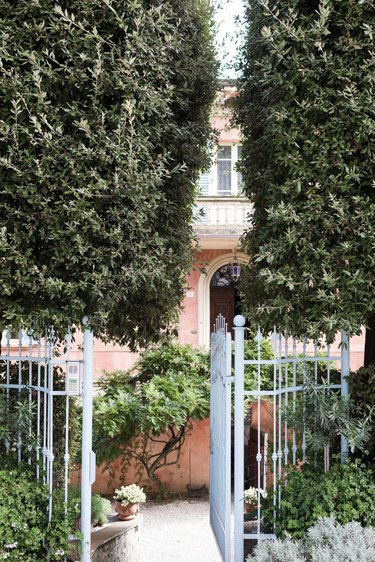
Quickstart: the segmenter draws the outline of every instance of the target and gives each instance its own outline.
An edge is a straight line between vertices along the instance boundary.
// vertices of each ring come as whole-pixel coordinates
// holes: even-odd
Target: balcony
[[[233,243],[233,240],[238,239],[250,225],[252,209],[250,202],[245,197],[232,196],[228,197],[206,196],[202,196],[197,199],[196,205],[194,225],[194,230],[200,240],[207,238],[219,238],[228,239],[229,245]]]

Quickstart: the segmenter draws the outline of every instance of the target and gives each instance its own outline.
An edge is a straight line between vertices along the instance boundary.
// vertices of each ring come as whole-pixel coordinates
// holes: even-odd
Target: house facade
[[[241,154],[241,143],[239,130],[231,125],[231,103],[236,94],[236,89],[225,82],[216,103],[212,121],[214,127],[218,132],[218,144],[215,149],[211,169],[200,176],[199,183],[200,194],[197,200],[194,227],[199,246],[194,269],[188,279],[188,287],[183,305],[183,311],[180,318],[179,335],[181,342],[209,349],[210,335],[216,316],[220,313],[228,320],[230,330],[233,316],[240,312],[237,290],[238,272],[237,266],[247,261],[247,256],[239,250],[239,239],[248,225],[251,212],[250,202],[242,195],[241,185],[242,179],[236,166]]]
[[[249,257],[240,250],[240,238],[249,225],[252,210],[250,203],[242,193],[241,186],[242,179],[236,165],[241,155],[241,142],[240,131],[231,125],[231,103],[236,94],[235,88],[228,83],[223,82],[212,117],[213,126],[218,132],[218,143],[213,155],[211,168],[199,177],[199,195],[197,199],[194,217],[194,229],[198,244],[195,263],[189,276],[178,329],[180,343],[210,349],[210,337],[216,316],[221,313],[228,322],[228,329],[232,331],[232,321],[235,315],[241,313],[241,309],[237,287],[240,274],[238,267],[247,262]],[[204,485],[209,487],[209,420],[197,421],[184,446],[178,464],[160,470],[159,474],[170,490],[183,491],[188,487],[199,488]],[[130,367],[138,357],[124,348],[104,344],[98,340],[95,344],[94,363],[96,377],[105,371],[124,370]],[[351,339],[351,370],[358,369],[363,363],[363,336]],[[94,491],[108,494],[108,475],[98,468]],[[131,470],[127,473],[127,482],[135,481],[136,473]],[[264,423],[267,428],[271,421],[265,418]],[[254,411],[254,425],[258,422]],[[120,470],[120,463],[113,468]]]
[[[178,328],[180,343],[210,349],[210,335],[216,316],[220,313],[227,319],[229,330],[234,316],[240,312],[237,280],[234,275],[233,267],[247,262],[247,256],[239,250],[239,240],[248,224],[251,208],[250,204],[241,191],[241,176],[235,166],[241,154],[240,131],[231,125],[231,102],[236,94],[236,89],[227,83],[223,83],[213,112],[212,121],[213,126],[218,132],[218,143],[212,158],[212,167],[200,175],[199,182],[199,196],[196,202],[194,217],[194,232],[199,244],[193,269],[189,277]],[[166,483],[170,490],[183,491],[188,487],[199,488],[204,485],[209,488],[209,420],[194,422],[193,430],[185,442],[178,464],[159,471],[160,478]],[[103,370],[110,371],[128,368],[137,357],[123,348],[106,345],[98,341],[95,345],[95,366],[96,376],[100,376]],[[94,491],[108,493],[108,475],[98,468]],[[127,474],[127,480],[131,482],[135,474],[130,470]]]

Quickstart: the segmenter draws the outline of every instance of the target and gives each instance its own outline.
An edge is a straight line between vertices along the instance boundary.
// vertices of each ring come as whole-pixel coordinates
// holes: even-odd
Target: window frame
[[[225,142],[221,142],[216,149],[213,164],[209,170],[201,174],[202,180],[198,180],[198,186],[200,190],[199,196],[204,197],[225,197],[242,196],[242,192],[239,180],[241,177],[240,173],[235,168],[235,167],[239,159],[239,153],[242,147],[242,143]],[[231,160],[230,158],[231,166],[231,188],[230,192],[224,193],[218,193],[218,151],[219,147],[227,147],[231,147]],[[222,159],[224,161],[230,159]]]

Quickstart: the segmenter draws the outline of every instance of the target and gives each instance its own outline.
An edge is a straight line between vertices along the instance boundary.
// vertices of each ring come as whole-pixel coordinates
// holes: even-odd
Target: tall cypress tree
[[[1,272],[0,325],[24,325],[38,330],[51,322],[60,333],[70,324],[77,324],[86,313],[97,336],[133,346],[155,340],[176,316],[183,294],[185,275],[191,264],[192,212],[197,174],[207,161],[207,144],[211,134],[209,116],[216,89],[216,64],[214,56],[211,10],[207,0],[48,0],[0,0],[0,248]]]
[[[318,336],[326,332],[331,339],[340,328],[356,334],[364,322],[372,330],[368,332],[366,362],[375,362],[375,202],[374,175],[374,83],[373,28],[375,12],[373,2],[365,0],[294,0],[284,1],[252,0],[247,11],[247,33],[241,60],[240,95],[236,115],[244,133],[243,168],[245,191],[254,205],[253,223],[244,238],[244,246],[252,258],[243,289],[250,316],[270,327],[275,323],[300,336]]]

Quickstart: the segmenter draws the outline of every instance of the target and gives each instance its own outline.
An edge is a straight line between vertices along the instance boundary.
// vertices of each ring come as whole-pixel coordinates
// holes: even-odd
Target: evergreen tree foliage
[[[211,9],[207,0],[44,0],[0,1],[0,194],[0,242],[1,282],[0,325],[23,325],[38,330],[51,322],[60,334],[71,324],[79,324],[83,315],[88,315],[95,335],[133,346],[155,340],[174,318],[183,295],[185,275],[191,264],[192,209],[196,176],[207,160],[207,147],[211,134],[209,115],[216,88],[216,64],[213,51]]]
[[[373,28],[375,13],[373,2],[366,0],[253,0],[247,11],[247,33],[240,64],[242,73],[239,83],[240,94],[236,114],[244,134],[243,163],[244,189],[254,206],[252,225],[243,240],[244,248],[252,257],[243,292],[251,317],[270,328],[276,323],[297,336],[318,336],[326,332],[331,339],[340,328],[352,334],[359,332],[362,323],[370,324],[375,307],[375,261],[374,118],[374,81]]]

